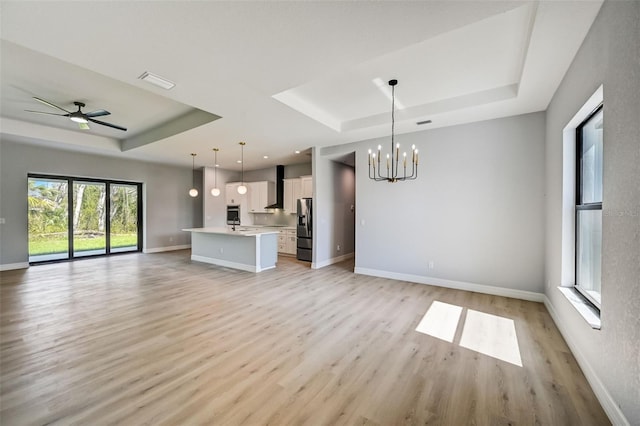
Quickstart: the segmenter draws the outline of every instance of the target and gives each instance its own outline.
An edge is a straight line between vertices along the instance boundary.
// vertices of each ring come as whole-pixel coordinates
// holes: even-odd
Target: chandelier
[[[382,172],[381,153],[382,146],[378,144],[377,153],[372,153],[371,149],[368,150],[369,178],[376,181],[399,182],[397,181],[413,180],[417,178],[418,162],[418,151],[413,144],[411,150],[411,158],[407,159],[407,153],[403,151],[402,165],[400,165],[400,143],[394,143],[395,109],[395,87],[399,81],[393,79],[388,82],[392,89],[391,135],[391,153],[386,155],[386,174]],[[409,160],[411,164],[411,173],[407,176],[407,164]],[[403,172],[401,178],[399,175],[400,166],[402,166]]]

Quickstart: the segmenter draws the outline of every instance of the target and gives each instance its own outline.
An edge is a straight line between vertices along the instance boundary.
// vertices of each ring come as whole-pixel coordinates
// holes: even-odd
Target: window
[[[586,118],[576,129],[576,193],[575,216],[575,286],[577,290],[599,309],[601,301],[601,262],[602,244],[603,154],[603,108],[601,104],[597,109]]]
[[[121,182],[115,181],[29,174],[28,178],[29,262],[34,263],[142,250],[142,196],[140,183]]]

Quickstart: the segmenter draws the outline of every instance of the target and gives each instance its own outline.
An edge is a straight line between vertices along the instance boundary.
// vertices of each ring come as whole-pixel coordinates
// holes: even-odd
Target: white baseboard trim
[[[28,262],[19,262],[21,263],[4,264],[0,264],[0,271],[4,271],[20,269],[25,269],[30,267],[28,266],[30,266]]]
[[[393,272],[360,267],[356,267],[353,272],[360,274],[411,282],[436,286],[448,288],[475,292],[512,298],[543,303],[544,299],[544,294],[540,293],[485,285],[473,283],[449,280],[445,279]]]
[[[191,247],[190,243],[186,245],[182,245],[170,246],[151,248],[147,248],[143,249],[143,253],[156,253],[163,252],[180,250],[192,248]]]
[[[312,262],[311,267],[313,269],[317,269],[347,260],[353,258],[356,254],[352,252],[347,254],[332,258],[318,263]]]
[[[571,334],[559,317],[551,302],[545,295],[544,298],[544,304],[546,308],[578,363],[597,398],[613,425],[620,426],[630,426],[630,424],[592,367],[575,342]]]

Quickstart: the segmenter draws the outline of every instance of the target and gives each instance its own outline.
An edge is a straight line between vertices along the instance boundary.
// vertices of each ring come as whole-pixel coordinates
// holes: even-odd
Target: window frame
[[[578,254],[579,222],[578,217],[580,211],[598,210],[602,211],[602,200],[598,202],[582,203],[583,196],[582,192],[583,160],[583,151],[582,146],[583,140],[582,131],[585,125],[595,116],[602,111],[604,114],[604,105],[601,101],[598,106],[590,113],[583,120],[575,129],[575,195],[574,228],[574,289],[580,293],[587,301],[591,305],[600,313],[601,307],[601,303],[593,298],[578,282]]]

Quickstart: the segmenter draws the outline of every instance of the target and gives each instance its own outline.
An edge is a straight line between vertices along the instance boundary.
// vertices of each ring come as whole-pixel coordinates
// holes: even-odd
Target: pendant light
[[[198,195],[198,191],[195,187],[195,159],[196,153],[191,153],[192,159],[192,187],[189,191],[189,195],[192,197],[197,197]]]
[[[402,177],[398,177],[400,154],[399,150],[400,144],[394,144],[394,131],[395,119],[394,115],[395,105],[395,87],[399,81],[393,79],[388,82],[392,89],[391,137],[391,153],[386,155],[386,174],[381,174],[381,145],[378,145],[377,155],[369,148],[368,153],[369,178],[376,181],[399,182],[397,181],[413,180],[417,178],[418,160],[418,150],[412,144],[411,160],[411,174],[407,177],[407,153],[403,152],[403,173]]]
[[[217,169],[218,165],[217,160],[217,154],[219,150],[218,148],[213,148],[214,154],[214,187],[211,191],[211,195],[215,197],[219,196],[221,192],[219,188],[217,186]]]
[[[241,177],[242,175],[241,181],[241,185],[237,188],[238,194],[243,195],[247,193],[247,188],[244,183],[244,171],[243,173],[244,165],[243,152],[244,150],[245,142],[239,142],[239,145],[241,145]]]

